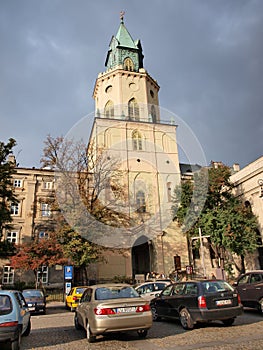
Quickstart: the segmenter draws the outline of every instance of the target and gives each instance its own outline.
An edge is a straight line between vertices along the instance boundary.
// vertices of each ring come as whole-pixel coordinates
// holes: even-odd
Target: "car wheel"
[[[235,318],[229,318],[231,319],[222,320],[223,324],[226,326],[232,326],[235,320]]]
[[[260,313],[263,313],[263,298],[261,298],[259,302],[259,306],[258,309]]]
[[[142,338],[146,338],[148,332],[149,331],[144,329],[142,330],[138,330],[137,332],[139,337]]]
[[[186,308],[182,308],[180,312],[180,321],[183,328],[187,330],[188,329],[193,329],[194,325],[190,314]]]
[[[155,306],[151,306],[151,310],[153,319],[153,321],[157,321],[161,320],[161,317],[158,316],[157,310]]]
[[[29,320],[29,322],[25,331],[23,335],[26,336],[28,336],[30,334],[31,328],[31,320]]]
[[[15,340],[11,342],[11,350],[18,350],[20,349],[21,341],[21,332],[19,329],[17,336]]]
[[[76,331],[77,330],[79,330],[83,327],[80,326],[76,313],[74,317],[74,323]]]
[[[87,323],[86,328],[86,333],[88,342],[91,343],[95,342],[96,338],[96,336],[94,336],[91,332],[88,321]]]
[[[71,306],[70,309],[71,312],[74,312],[76,308]]]

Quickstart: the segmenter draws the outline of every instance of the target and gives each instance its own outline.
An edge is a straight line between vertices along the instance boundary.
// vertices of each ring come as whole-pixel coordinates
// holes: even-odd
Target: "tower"
[[[144,68],[142,46],[140,40],[133,40],[124,23],[122,14],[117,34],[111,38],[110,44],[105,63],[106,68],[105,72],[99,74],[96,80],[93,95],[95,102],[95,117],[90,139],[97,150],[102,150],[107,153],[107,159],[115,160],[121,173],[122,200],[118,199],[113,203],[115,185],[108,181],[108,188],[101,192],[100,200],[106,203],[127,218],[124,231],[117,240],[120,248],[124,248],[129,251],[128,258],[131,262],[127,264],[126,274],[130,275],[143,274],[153,270],[167,274],[173,267],[173,257],[178,253],[172,246],[178,240],[183,247],[187,251],[186,241],[173,237],[174,229],[169,229],[172,219],[171,215],[172,195],[175,187],[180,184],[180,173],[176,135],[177,126],[166,120],[162,120],[162,112],[160,108],[158,95],[159,85]],[[111,236],[107,241],[111,243],[115,236]]]

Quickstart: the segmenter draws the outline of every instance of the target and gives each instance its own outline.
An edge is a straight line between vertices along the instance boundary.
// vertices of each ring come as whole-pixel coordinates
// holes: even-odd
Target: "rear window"
[[[23,295],[25,298],[32,297],[44,297],[44,293],[43,295],[42,291],[38,290],[25,290],[24,292],[23,290]]]
[[[95,294],[95,299],[98,300],[118,299],[125,298],[132,298],[139,297],[139,294],[131,287],[119,287],[115,286],[117,287],[105,287],[97,288]]]
[[[206,293],[212,293],[226,291],[234,291],[233,287],[225,281],[221,280],[214,280],[216,281],[212,281],[202,282],[202,284],[203,288]]]
[[[4,315],[9,314],[12,310],[12,302],[10,296],[6,295],[0,295],[0,315]]]
[[[75,293],[76,294],[83,294],[86,289],[87,288],[76,288]]]

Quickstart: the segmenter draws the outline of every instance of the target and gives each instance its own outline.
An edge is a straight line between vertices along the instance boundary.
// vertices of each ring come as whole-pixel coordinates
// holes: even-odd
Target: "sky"
[[[196,139],[204,155],[203,159],[192,157],[191,162],[207,165],[212,161],[220,161],[230,166],[238,162],[242,168],[263,155],[263,19],[263,0],[54,0],[0,0],[0,141],[5,142],[12,137],[18,142],[14,152],[20,167],[40,167],[40,161],[47,136],[64,136],[84,117],[94,112],[93,89],[98,74],[106,70],[104,64],[112,35],[116,35],[120,21],[120,11],[125,11],[124,23],[133,38],[141,40],[144,56],[144,68],[160,84],[159,103],[162,108],[176,114],[182,122],[178,123],[177,135],[182,149],[188,141],[181,133],[184,124]],[[188,162],[182,155],[181,162]]]

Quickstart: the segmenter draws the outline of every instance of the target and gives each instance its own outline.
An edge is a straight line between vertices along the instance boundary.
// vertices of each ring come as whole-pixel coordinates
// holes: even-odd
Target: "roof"
[[[120,46],[136,49],[137,49],[137,46],[131,36],[124,24],[122,20],[121,22],[118,31],[116,35],[116,39],[118,40]]]

